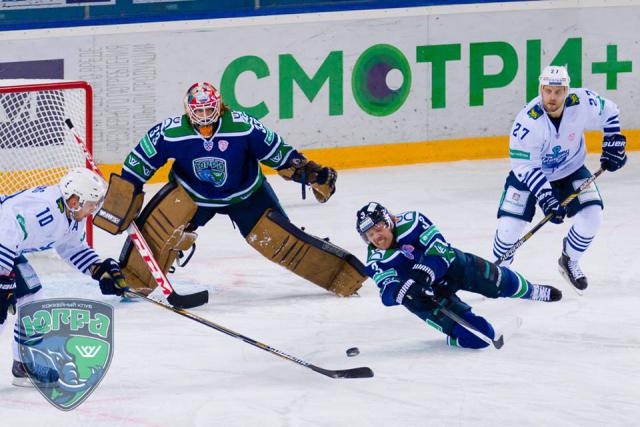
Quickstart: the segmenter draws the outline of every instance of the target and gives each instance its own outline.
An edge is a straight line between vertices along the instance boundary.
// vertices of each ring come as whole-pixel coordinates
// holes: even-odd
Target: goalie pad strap
[[[140,210],[144,199],[144,192],[140,192],[136,191],[135,185],[117,174],[112,173],[109,180],[109,185],[102,208],[98,211],[93,220],[93,224],[102,229],[112,234],[116,235],[126,230]]]
[[[247,242],[265,257],[319,286],[341,296],[348,296],[353,295],[367,278],[364,266],[357,258],[343,249],[329,242],[308,234],[291,223],[281,214],[268,208],[246,238]]]
[[[162,271],[166,274],[180,252],[189,249],[194,243],[197,237],[196,233],[184,231],[198,208],[183,188],[175,182],[169,182],[147,204],[136,223],[149,246]],[[147,265],[135,248],[131,239],[127,238],[119,259],[122,270],[130,287],[135,289],[144,288],[155,288],[157,284],[151,274]]]

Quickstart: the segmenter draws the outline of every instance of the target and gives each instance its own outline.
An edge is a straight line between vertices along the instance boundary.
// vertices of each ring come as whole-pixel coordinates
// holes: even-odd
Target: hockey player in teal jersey
[[[554,287],[529,283],[522,275],[504,267],[500,267],[473,254],[460,251],[448,244],[436,226],[424,215],[413,210],[393,215],[379,203],[370,202],[357,212],[356,229],[368,246],[368,252],[366,265],[367,273],[379,288],[383,304],[387,306],[402,305],[430,325],[446,334],[448,345],[470,348],[482,348],[489,345],[440,311],[444,307],[458,315],[490,338],[495,339],[494,329],[488,321],[472,312],[471,307],[462,301],[455,293],[460,290],[478,293],[490,298],[507,297],[549,302],[561,300],[562,293]]]
[[[138,198],[143,186],[161,167],[173,158],[169,181],[147,205],[136,221],[164,270],[168,271],[178,252],[188,249],[195,240],[195,230],[208,222],[217,214],[228,215],[247,242],[264,255],[316,284],[341,295],[349,295],[356,290],[334,289],[341,281],[333,278],[320,278],[326,266],[317,266],[319,262],[298,249],[286,251],[286,246],[298,241],[321,248],[322,242],[296,228],[292,228],[278,199],[261,170],[261,165],[274,169],[285,179],[309,186],[319,203],[325,203],[335,191],[336,171],[309,160],[301,153],[285,142],[284,138],[256,119],[240,111],[234,111],[224,105],[218,92],[210,83],[197,83],[190,87],[184,99],[184,114],[167,119],[153,126],[125,158],[121,177],[113,174],[103,210],[96,219],[95,224],[115,234],[122,232],[136,215],[141,202]],[[129,283],[135,287],[156,286],[143,264],[131,256],[131,245],[127,244],[120,259]],[[281,242],[274,238],[274,234],[290,236]],[[277,258],[287,253],[295,256],[290,260]],[[269,234],[268,243],[260,237]],[[118,213],[122,206],[131,207]]]

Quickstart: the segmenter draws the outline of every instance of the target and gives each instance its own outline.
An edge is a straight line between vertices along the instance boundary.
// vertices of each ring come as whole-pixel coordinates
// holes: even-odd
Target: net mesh
[[[5,87],[0,80],[0,195],[8,195],[27,188],[57,183],[70,167],[86,167],[85,155],[65,123],[65,119],[70,119],[76,131],[84,141],[90,141],[87,132],[88,111],[87,100],[87,89],[83,87],[58,87],[54,84]]]

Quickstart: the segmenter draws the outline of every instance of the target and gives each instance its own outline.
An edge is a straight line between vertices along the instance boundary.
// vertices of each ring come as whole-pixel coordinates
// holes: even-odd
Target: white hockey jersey
[[[100,260],[97,254],[88,245],[85,240],[86,220],[78,222],[66,216],[62,193],[57,185],[45,187],[37,187],[26,190],[4,197],[0,196],[0,274],[8,274],[13,268],[15,258],[24,253],[43,251],[54,248],[63,259],[83,273],[89,274],[89,267]]]
[[[558,130],[543,108],[540,96],[536,97],[525,106],[516,117],[510,135],[510,156],[512,170],[517,178],[526,185],[537,196],[542,189],[551,188],[549,182],[564,178],[583,166],[586,158],[585,130],[602,130],[605,135],[620,133],[619,111],[616,104],[585,88],[570,89],[565,102],[564,112]]]

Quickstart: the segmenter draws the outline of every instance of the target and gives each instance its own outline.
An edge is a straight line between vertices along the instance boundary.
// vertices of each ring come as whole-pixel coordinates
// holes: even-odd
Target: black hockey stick
[[[128,290],[127,292],[137,296],[166,309],[174,312],[230,336],[241,340],[253,346],[312,370],[331,378],[369,378],[374,376],[373,371],[368,367],[362,367],[340,370],[332,370],[321,368],[296,357],[290,355],[272,347],[252,339],[213,322],[188,311],[168,305],[149,297],[138,291],[132,290]]]
[[[552,214],[547,215],[527,233],[513,244],[508,251],[499,258],[495,263],[499,265],[506,259],[510,258],[516,251],[520,247],[529,239],[545,224],[552,218]],[[604,171],[601,167],[589,178],[582,183],[575,192],[569,195],[566,199],[562,201],[561,206],[566,206],[595,181],[597,177],[601,175]]]
[[[505,335],[501,334],[495,339],[490,338],[477,328],[455,313],[442,306],[438,302],[434,300],[435,303],[439,306],[439,310],[448,317],[452,320],[456,322],[480,339],[497,349],[503,348],[504,343],[504,336]]]
[[[149,269],[151,274],[165,296],[170,305],[180,308],[191,308],[203,305],[208,302],[208,290],[201,291],[191,294],[181,295],[176,292],[166,276],[162,271],[157,262],[149,246],[135,223],[131,222],[126,231]],[[87,162],[95,172],[104,178],[104,176],[98,167],[91,153],[89,152],[85,142],[75,130],[72,121],[66,118],[65,123],[69,128],[77,143],[83,150]]]

